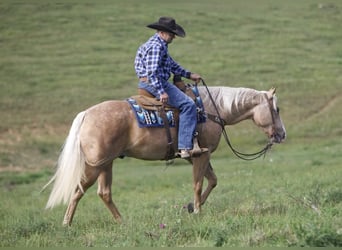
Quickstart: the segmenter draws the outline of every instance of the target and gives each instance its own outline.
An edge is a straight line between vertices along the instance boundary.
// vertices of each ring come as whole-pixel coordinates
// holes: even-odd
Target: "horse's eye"
[[[278,106],[276,110],[279,115],[280,109]]]

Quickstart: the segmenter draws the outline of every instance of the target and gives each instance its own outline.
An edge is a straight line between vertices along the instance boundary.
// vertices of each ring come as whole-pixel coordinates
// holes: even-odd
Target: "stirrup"
[[[192,151],[191,149],[191,156],[193,157],[197,157],[204,153],[209,151],[208,148],[206,148],[194,147]]]
[[[193,157],[197,157],[201,155],[201,154],[209,151],[208,148],[203,148],[199,147],[198,141],[196,136],[195,138],[194,136],[193,142],[194,140],[194,146],[192,150],[191,151],[191,156]]]
[[[192,157],[199,157],[201,154],[209,151],[208,148],[201,148],[197,147],[191,150],[189,150],[178,152],[175,154],[175,157],[179,157],[183,159],[188,159]]]

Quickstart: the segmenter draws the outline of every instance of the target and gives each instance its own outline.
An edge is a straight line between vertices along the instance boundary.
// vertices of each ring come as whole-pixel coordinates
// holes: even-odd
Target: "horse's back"
[[[100,116],[103,115],[107,116],[116,115],[114,116],[121,115],[127,115],[125,111],[129,112],[130,111],[130,107],[127,101],[123,100],[108,100],[97,104],[91,107],[86,110],[87,114],[96,114],[96,116]]]

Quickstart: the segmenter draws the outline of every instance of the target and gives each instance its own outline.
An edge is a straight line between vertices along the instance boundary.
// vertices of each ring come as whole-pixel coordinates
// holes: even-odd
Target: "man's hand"
[[[199,74],[195,73],[191,73],[190,78],[192,80],[196,82],[197,83],[199,83],[201,79],[201,76]]]
[[[168,101],[168,95],[166,92],[160,95],[160,102],[165,103],[169,102]]]

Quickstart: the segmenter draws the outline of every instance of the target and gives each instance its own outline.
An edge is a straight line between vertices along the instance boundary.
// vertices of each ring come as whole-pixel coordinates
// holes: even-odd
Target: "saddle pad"
[[[164,123],[158,111],[153,108],[150,109],[144,108],[138,104],[134,97],[127,98],[127,100],[135,113],[139,127],[164,127]],[[201,98],[199,94],[197,86],[188,86],[188,90],[192,91],[192,96],[194,97],[194,101],[197,107],[197,123],[202,123],[206,122],[206,115],[204,110],[204,106]],[[164,110],[170,127],[175,127],[178,120],[178,111],[170,110]]]
[[[143,108],[137,104],[136,100],[132,98],[128,98],[127,100],[131,106],[133,111],[135,112],[136,117],[139,127],[164,127],[164,123],[163,120],[159,114],[159,112],[155,110],[148,110]],[[174,113],[174,112],[170,110],[165,112],[170,127],[175,127],[176,123]]]

